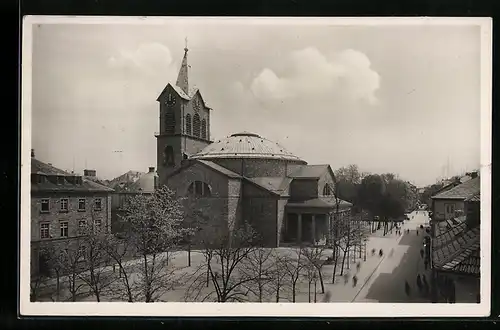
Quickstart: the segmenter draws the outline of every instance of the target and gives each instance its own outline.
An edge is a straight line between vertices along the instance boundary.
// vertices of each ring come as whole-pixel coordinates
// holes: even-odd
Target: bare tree
[[[284,256],[280,255],[279,249],[272,252],[271,259],[274,266],[272,270],[272,281],[270,284],[271,288],[274,293],[276,303],[279,303],[280,299],[283,293],[288,294],[291,289],[290,282],[286,270],[286,264],[289,260]]]
[[[292,293],[292,302],[295,303],[296,299],[297,287],[298,281],[302,274],[303,269],[307,266],[303,256],[303,247],[298,247],[290,252],[282,258],[282,269],[287,275],[288,280],[290,281],[290,285]]]
[[[315,269],[320,281],[321,289],[321,293],[324,294],[325,290],[323,278],[322,273],[322,269],[325,264],[325,259],[324,261],[325,253],[325,246],[315,246],[310,248],[304,248],[302,253],[307,263]]]
[[[104,242],[103,247],[112,262],[117,265],[113,265],[113,271],[115,271],[115,267],[118,266],[119,277],[122,287],[119,287],[117,291],[120,296],[122,295],[122,289],[124,289],[125,293],[124,295],[128,302],[134,302],[133,283],[131,279],[131,272],[133,268],[130,261],[128,260],[133,251],[130,244],[130,240],[124,239],[120,239],[111,234],[108,234]]]
[[[250,282],[246,286],[250,291],[256,295],[259,302],[263,302],[264,297],[270,292],[270,283],[272,282],[275,275],[272,255],[273,249],[257,248],[249,253],[247,257],[243,260],[241,270],[240,270],[247,278],[251,279]]]
[[[85,228],[80,227],[84,249],[83,253],[85,253],[84,266],[84,271],[79,274],[79,278],[89,287],[97,302],[100,302],[102,298],[102,294],[111,286],[116,278],[111,270],[107,267],[110,263],[110,257],[108,253],[106,253],[106,245],[105,241],[107,237],[107,233],[106,229],[102,229],[95,221],[92,221],[92,224],[88,224]],[[96,219],[92,216],[92,220]]]
[[[81,238],[75,238],[77,239],[67,241],[57,247],[56,253],[59,254],[63,273],[67,277],[68,288],[70,295],[70,301],[76,302],[78,296],[85,283],[82,282],[79,275],[85,268],[84,263],[86,255],[85,246]]]
[[[203,293],[201,300],[205,301],[209,299],[214,299],[218,302],[244,301],[249,291],[246,285],[250,282],[256,279],[243,271],[243,261],[248,258],[257,249],[256,244],[258,242],[255,231],[249,226],[245,224],[244,226],[231,230],[225,225],[219,226],[213,225],[202,229],[203,232],[201,242],[203,250],[207,263],[201,265],[196,269],[191,278],[191,283],[186,293],[186,299],[193,299],[198,300]],[[206,283],[205,274],[208,274],[212,287],[205,290],[206,292],[202,293]]]
[[[185,229],[181,227],[184,218],[183,207],[173,192],[164,185],[151,195],[140,194],[130,199],[124,208],[125,213],[124,218],[130,226],[126,238],[142,260],[138,266],[139,272],[134,284],[141,298],[146,302],[156,302],[167,291],[172,289],[175,284],[173,265],[169,269],[169,260],[171,256],[168,252],[178,245],[179,241],[185,234]]]

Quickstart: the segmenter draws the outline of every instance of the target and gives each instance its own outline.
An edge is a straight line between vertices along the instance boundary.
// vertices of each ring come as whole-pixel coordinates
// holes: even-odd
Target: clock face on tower
[[[168,105],[166,106],[174,106],[176,102],[176,98],[175,95],[171,94],[169,94],[165,103]]]

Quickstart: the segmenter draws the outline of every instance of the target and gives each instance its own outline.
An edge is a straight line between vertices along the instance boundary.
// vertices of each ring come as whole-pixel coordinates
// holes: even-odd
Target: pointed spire
[[[187,41],[187,37],[185,40],[185,46],[184,51],[185,51],[180,70],[178,76],[176,84],[179,87],[188,95],[189,95],[188,71],[187,52],[188,54]]]

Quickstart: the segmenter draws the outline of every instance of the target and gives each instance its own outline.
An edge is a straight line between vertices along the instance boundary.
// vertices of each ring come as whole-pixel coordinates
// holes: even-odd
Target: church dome
[[[198,153],[191,156],[190,159],[208,159],[235,158],[269,159],[277,159],[282,160],[303,162],[303,160],[293,154],[277,143],[250,132],[243,132],[239,133],[236,133],[226,138],[214,142],[206,147]]]

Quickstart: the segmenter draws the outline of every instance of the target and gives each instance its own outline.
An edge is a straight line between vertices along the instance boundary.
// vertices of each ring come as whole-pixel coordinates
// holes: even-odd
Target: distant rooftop
[[[454,187],[450,189],[433,196],[432,195],[432,199],[462,199],[464,200],[475,195],[480,192],[480,177],[476,177]]]

